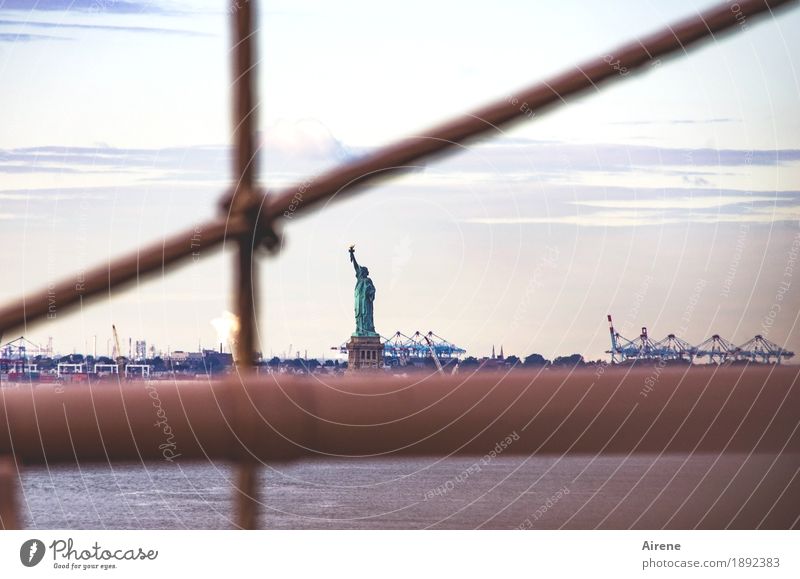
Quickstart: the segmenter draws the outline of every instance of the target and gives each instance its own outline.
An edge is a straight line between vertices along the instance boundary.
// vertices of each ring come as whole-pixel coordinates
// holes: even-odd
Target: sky
[[[284,224],[284,244],[276,256],[261,256],[259,342],[263,355],[332,357],[353,330],[353,272],[346,249],[352,242],[376,285],[375,328],[383,335],[433,331],[479,357],[502,345],[506,354],[581,355],[607,359],[609,312],[622,336],[633,339],[644,325],[656,340],[672,332],[695,344],[717,333],[739,345],[758,334],[799,353],[800,255],[800,9],[747,23],[692,52],[516,126],[370,190]],[[230,42],[227,4],[222,1],[0,0],[0,239],[3,243],[1,303],[35,291],[217,214],[219,198],[230,181]],[[588,9],[583,1],[411,2],[396,5],[371,2],[257,2],[260,181],[268,188],[279,188],[520,89],[710,5],[706,2],[609,0]],[[232,250],[230,246],[82,306],[17,331],[39,344],[51,337],[57,352],[109,352],[112,323],[124,339],[145,339],[160,352],[215,347],[220,339],[213,323],[231,309]]]

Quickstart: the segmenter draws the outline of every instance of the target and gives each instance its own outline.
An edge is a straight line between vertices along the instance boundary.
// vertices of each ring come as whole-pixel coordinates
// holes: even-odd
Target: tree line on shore
[[[556,357],[552,361],[537,353],[533,353],[522,359],[514,355],[508,356],[503,359],[495,359],[493,363],[513,367],[538,368],[551,366],[566,367],[575,367],[577,366],[605,364],[606,362],[600,360],[594,361],[586,361],[582,355],[578,354],[574,354]],[[471,356],[464,359],[460,362],[460,366],[465,367],[477,367],[487,363],[487,359],[481,360]]]

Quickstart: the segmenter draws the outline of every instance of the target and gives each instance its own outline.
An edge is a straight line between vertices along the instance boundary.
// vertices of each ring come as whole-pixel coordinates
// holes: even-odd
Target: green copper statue
[[[355,258],[355,251],[354,246],[350,246],[349,251],[350,255],[350,259],[354,267],[357,281],[355,287],[355,308],[356,330],[352,335],[360,337],[373,336],[378,336],[375,330],[373,316],[373,303],[375,296],[376,290],[372,280],[368,277],[369,273],[367,267],[359,266]]]

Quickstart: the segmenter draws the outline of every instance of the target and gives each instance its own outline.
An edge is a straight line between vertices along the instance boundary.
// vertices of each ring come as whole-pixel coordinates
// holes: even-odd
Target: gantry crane
[[[115,325],[112,324],[112,331],[114,342],[114,348],[115,352],[112,357],[117,363],[119,375],[122,375],[123,371],[124,358],[121,353],[120,344],[117,331]]]

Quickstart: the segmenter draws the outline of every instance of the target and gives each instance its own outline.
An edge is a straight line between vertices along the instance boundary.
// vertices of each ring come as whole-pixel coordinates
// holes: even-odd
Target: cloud
[[[231,147],[227,145],[205,145],[185,147],[150,148],[119,148],[107,146],[85,147],[68,147],[50,145],[0,150],[0,173],[141,173],[142,180],[155,181],[215,181],[229,176],[231,163]],[[324,125],[314,120],[283,121],[267,128],[259,137],[259,156],[261,177],[265,179],[269,177],[271,183],[297,181],[330,166],[353,159],[356,155],[332,135]]]
[[[16,33],[0,32],[0,42],[14,43],[17,42],[28,42],[52,40],[73,40],[69,38],[47,35]]]
[[[30,192],[22,192],[0,191],[0,201],[21,201],[28,202],[45,201],[49,202],[58,201],[71,201],[80,199],[93,200],[105,199],[105,196],[98,194],[90,194],[80,191],[38,192],[40,191]]]
[[[694,187],[711,185],[708,179],[698,179],[697,175],[718,175],[712,171],[698,172],[697,167],[720,167],[776,166],[800,161],[800,149],[759,150],[666,148],[637,145],[560,143],[515,139],[507,142],[477,145],[464,154],[453,156],[425,169],[424,178],[473,185],[482,182],[497,181],[499,175],[505,183],[532,183],[575,181],[584,173],[634,173],[642,169],[669,167],[665,174],[684,177],[683,182]],[[35,168],[35,172],[62,171],[99,171],[105,168],[119,171],[158,170],[162,175],[148,177],[159,181],[191,176],[195,181],[228,175],[230,164],[230,147],[226,145],[140,149],[127,149],[104,146],[92,147],[72,147],[46,146],[0,150],[0,172],[27,172],[26,167]],[[298,121],[284,120],[266,128],[259,136],[261,173],[289,181],[304,178],[336,164],[349,161],[370,150],[354,150],[340,141],[321,123],[312,118]]]
[[[671,182],[651,168],[630,170],[627,152],[645,163],[668,158],[675,160],[727,157],[729,163],[753,164],[800,157],[798,150],[762,151],[691,149],[671,149],[610,144],[585,145],[519,140],[474,148],[471,152],[394,183],[395,190],[412,195],[441,195],[467,223],[490,225],[559,224],[593,227],[630,227],[657,224],[788,221],[794,219],[795,212],[789,208],[800,202],[799,191],[753,191],[714,187],[704,181],[694,186],[676,177]],[[207,188],[224,186],[230,178],[231,148],[227,145],[154,148],[118,148],[103,144],[91,147],[65,147],[53,145],[0,150],[0,173],[64,173],[60,193],[72,194],[94,185],[106,186],[112,179],[129,188],[134,196],[143,187]],[[338,163],[346,162],[358,156],[317,120],[309,119],[279,121],[258,135],[260,175],[263,182],[278,187],[301,180]],[[515,207],[516,214],[476,215],[475,195],[492,198],[501,207]],[[4,193],[44,193],[53,183],[43,175],[39,182],[18,181],[17,191],[8,189]],[[598,181],[590,171],[605,170],[616,162],[622,175],[631,179],[604,176]],[[608,164],[597,169],[598,156]]]
[[[55,12],[81,11],[86,12],[103,12],[117,14],[135,14],[164,12],[163,8],[156,3],[151,1],[119,0],[0,0],[0,9],[30,12],[36,11]]]
[[[700,186],[707,186],[711,184],[709,180],[708,180],[703,177],[696,175],[687,175],[683,174],[682,177],[683,182],[691,185]]]
[[[498,170],[533,171],[544,173],[560,173],[578,171],[595,171],[612,172],[629,171],[634,168],[671,167],[719,167],[776,166],[800,161],[800,149],[758,149],[672,148],[633,144],[599,143],[555,143],[551,141],[519,140],[507,143],[502,139],[494,143],[485,143],[472,148],[472,165],[479,163],[482,171],[491,166]],[[469,167],[464,161],[456,157],[446,164],[454,166],[461,162],[464,167]]]
[[[598,208],[641,209],[710,209],[743,204],[765,202],[773,202],[781,199],[774,196],[699,196],[651,199],[631,199],[575,201],[569,203],[573,205]]]
[[[465,219],[465,223],[495,226],[557,224],[584,227],[625,227],[658,226],[695,223],[702,224],[733,223],[774,223],[800,220],[800,205],[796,196],[780,198],[768,197],[714,198],[663,200],[643,200],[631,202],[627,200],[570,202],[571,205],[590,207],[589,211],[565,214],[559,214],[557,206],[551,206],[552,214],[544,216],[510,216],[484,217]],[[740,205],[751,202],[757,204],[744,207]],[[717,209],[717,211],[701,211],[705,209]],[[603,209],[596,212],[595,208]],[[779,206],[776,201],[782,202]]]
[[[335,138],[331,131],[322,123],[314,119],[289,120],[282,119],[265,129],[260,135],[260,143],[261,149],[268,158],[272,153],[282,159],[291,158],[320,162],[347,161],[353,158],[354,154],[342,142]]]
[[[163,34],[174,34],[188,36],[211,36],[207,33],[188,30],[141,26],[128,26],[97,24],[70,23],[60,22],[24,21],[10,20],[0,20],[0,26],[15,26],[25,28],[62,29],[83,29],[120,32],[141,32]],[[35,35],[27,35],[37,39],[59,38],[33,34]]]
[[[0,173],[16,174],[37,173],[81,173],[82,171],[67,167],[57,167],[41,165],[23,164],[4,164],[0,162]]]
[[[211,146],[177,147],[156,149],[132,148],[127,149],[104,146],[86,147],[39,146],[34,147],[0,150],[0,173],[16,173],[25,172],[32,173],[53,172],[76,173],[141,172],[159,171],[163,174],[182,175],[194,173],[204,178],[216,178],[225,174],[230,153],[230,148],[226,146]]]
[[[684,119],[650,120],[637,120],[615,121],[608,124],[615,125],[632,125],[636,126],[643,125],[674,125],[697,124],[711,124],[732,123],[741,122],[741,119],[723,117],[718,118],[700,119]]]
[[[700,224],[733,223],[757,223],[795,222],[800,220],[800,205],[771,212],[760,210],[749,213],[712,215],[706,214],[691,214],[684,216],[669,216],[655,212],[628,211],[610,212],[599,212],[583,214],[541,217],[491,218],[480,218],[464,220],[464,223],[491,225],[540,225],[545,224],[568,225],[583,227],[600,227],[605,228],[657,226],[695,223]]]
[[[633,227],[645,225],[654,225],[653,218],[658,216],[658,212],[626,211],[604,211],[581,214],[538,217],[501,217],[466,219],[465,223],[489,225],[518,225],[551,224],[573,225],[587,227]]]

